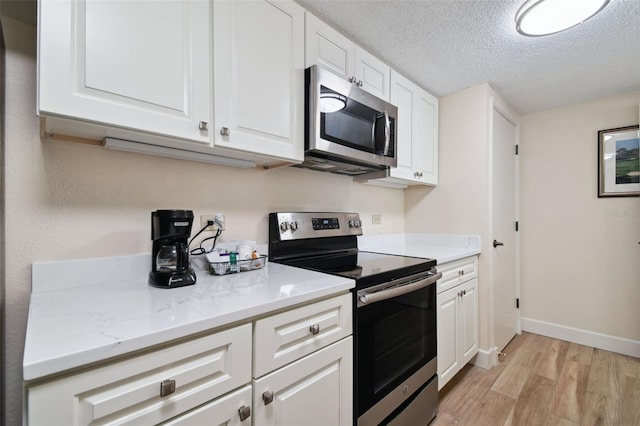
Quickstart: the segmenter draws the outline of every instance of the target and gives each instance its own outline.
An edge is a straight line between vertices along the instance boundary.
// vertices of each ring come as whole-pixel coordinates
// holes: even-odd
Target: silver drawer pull
[[[230,134],[230,129],[226,127],[222,127],[220,131],[221,136],[229,136]]]
[[[209,127],[208,122],[200,121],[199,124],[199,130],[204,131],[208,131],[209,129]]]
[[[243,421],[250,417],[251,414],[251,410],[250,406],[243,406],[238,409],[238,412],[240,420],[241,421]]]
[[[320,328],[319,324],[314,324],[310,326],[310,332],[314,335],[318,334],[320,332]]]
[[[274,392],[266,391],[262,394],[262,398],[265,405],[268,405],[273,402],[274,396]]]
[[[167,396],[175,392],[176,388],[176,381],[174,380],[166,380],[160,383],[160,396],[163,397]]]

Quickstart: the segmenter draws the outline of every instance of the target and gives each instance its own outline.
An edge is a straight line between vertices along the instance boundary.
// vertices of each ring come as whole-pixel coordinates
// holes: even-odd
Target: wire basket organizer
[[[214,275],[223,275],[260,269],[264,267],[267,261],[267,255],[260,255],[256,258],[240,260],[234,262],[229,261],[215,262],[208,262],[209,266],[209,272]]]

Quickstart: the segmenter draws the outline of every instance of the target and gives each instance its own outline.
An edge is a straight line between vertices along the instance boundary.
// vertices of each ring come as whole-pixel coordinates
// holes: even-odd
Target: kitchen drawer
[[[325,300],[256,321],[254,335],[254,378],[259,377],[341,339],[352,334],[352,294],[348,293],[341,296]]]
[[[154,424],[170,419],[216,398],[251,381],[251,323],[130,358],[30,387],[28,391],[28,425],[75,424]],[[174,392],[169,391],[173,380],[175,384]],[[161,395],[162,384],[167,393]]]
[[[472,279],[477,277],[478,256],[473,256],[451,262],[448,262],[437,266],[438,272],[442,272],[442,278],[437,283],[437,293],[440,293]]]
[[[174,419],[162,424],[162,426],[191,426],[214,425],[237,426],[251,426],[251,416],[245,418],[245,420],[241,420],[239,410],[244,407],[250,410],[252,401],[252,385],[247,386],[215,400]]]

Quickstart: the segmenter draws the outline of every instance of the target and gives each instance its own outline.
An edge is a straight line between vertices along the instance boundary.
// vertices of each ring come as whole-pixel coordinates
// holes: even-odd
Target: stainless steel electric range
[[[269,214],[269,261],[351,278],[357,282],[353,291],[354,327],[354,424],[363,425],[396,424],[416,426],[429,424],[437,414],[437,357],[436,298],[435,283],[442,275],[436,271],[436,260],[359,251],[357,247],[357,236],[363,233],[358,213],[310,212],[282,212]]]

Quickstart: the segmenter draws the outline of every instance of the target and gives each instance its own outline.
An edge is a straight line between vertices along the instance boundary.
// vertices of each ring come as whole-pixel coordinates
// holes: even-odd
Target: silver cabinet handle
[[[355,76],[351,76],[349,79],[349,82],[352,83],[357,83],[357,80]]]
[[[360,87],[364,86],[363,85],[363,81],[361,80],[360,80],[357,82],[357,86]]]
[[[266,391],[262,394],[262,398],[265,405],[268,405],[273,402],[274,396],[274,392]]]
[[[319,324],[314,324],[310,326],[310,332],[314,335],[318,334],[320,332],[320,328]]]
[[[176,381],[174,380],[166,380],[160,383],[160,396],[163,397],[167,396],[175,392],[176,388]]]
[[[251,409],[250,406],[244,406],[244,405],[238,409],[238,413],[239,415],[240,421],[243,421],[250,417],[251,413]]]
[[[428,278],[409,284],[394,287],[390,289],[369,293],[365,291],[358,292],[358,307],[374,303],[396,297],[418,290],[434,283],[443,276],[439,271],[438,273]]]
[[[228,136],[230,135],[230,131],[229,128],[225,127],[222,127],[220,131],[220,134],[223,136]]]
[[[199,124],[199,130],[204,131],[208,131],[209,129],[209,127],[208,122],[200,121]]]

